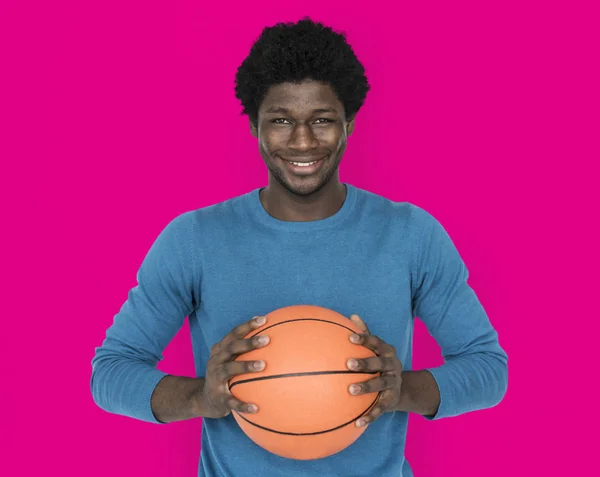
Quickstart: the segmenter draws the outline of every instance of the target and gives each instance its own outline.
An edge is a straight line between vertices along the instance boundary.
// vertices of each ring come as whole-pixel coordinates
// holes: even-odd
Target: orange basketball
[[[358,439],[365,429],[355,427],[355,421],[374,405],[378,397],[377,393],[354,396],[348,392],[349,385],[373,378],[374,374],[351,372],[346,365],[349,358],[364,358],[376,356],[370,349],[350,343],[349,335],[362,332],[353,322],[337,312],[317,306],[299,305],[279,309],[268,314],[266,324],[250,333],[246,339],[263,333],[270,337],[269,345],[241,355],[238,360],[264,360],[267,366],[263,371],[235,376],[229,383],[231,393],[241,401],[254,403],[260,408],[255,414],[241,414],[234,411],[233,416],[246,435],[259,446],[279,456],[299,460],[307,460],[327,457],[344,449]]]

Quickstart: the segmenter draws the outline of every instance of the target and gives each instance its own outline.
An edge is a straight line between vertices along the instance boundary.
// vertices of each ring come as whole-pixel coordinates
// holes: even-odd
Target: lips
[[[306,164],[313,162],[316,162],[320,160],[325,158],[327,156],[313,156],[297,158],[294,157],[286,158],[279,156],[281,159],[291,163],[295,163]]]
[[[305,156],[300,158],[292,157],[283,158],[279,156],[279,157],[286,165],[289,172],[295,176],[311,176],[317,173],[322,167],[323,163],[327,156]]]

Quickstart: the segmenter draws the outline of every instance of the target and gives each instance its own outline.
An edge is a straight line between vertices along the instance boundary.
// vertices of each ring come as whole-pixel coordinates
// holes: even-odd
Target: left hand
[[[402,373],[402,364],[396,354],[395,348],[374,335],[371,335],[366,325],[358,315],[353,315],[349,318],[362,330],[364,334],[351,334],[350,341],[354,344],[361,345],[373,351],[378,356],[362,359],[349,359],[347,363],[348,368],[353,371],[381,372],[381,376],[363,382],[350,385],[349,390],[350,394],[357,395],[368,393],[380,392],[379,400],[369,412],[357,419],[356,426],[363,427],[373,422],[385,412],[392,412],[396,410],[401,397]]]

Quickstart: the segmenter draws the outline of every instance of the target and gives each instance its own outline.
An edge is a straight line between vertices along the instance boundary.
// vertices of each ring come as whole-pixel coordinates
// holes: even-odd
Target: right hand
[[[236,375],[262,371],[267,364],[263,361],[233,361],[239,356],[252,350],[266,346],[269,342],[268,336],[263,335],[254,337],[250,339],[243,339],[247,334],[266,323],[266,317],[257,317],[236,327],[219,342],[212,347],[206,370],[205,381],[202,394],[204,413],[203,417],[212,418],[220,418],[229,415],[232,410],[242,413],[254,413],[258,411],[257,405],[253,403],[244,403],[237,399],[231,394],[228,384],[229,380]]]

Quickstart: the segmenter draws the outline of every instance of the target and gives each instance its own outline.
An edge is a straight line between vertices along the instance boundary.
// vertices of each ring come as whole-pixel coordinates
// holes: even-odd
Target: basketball
[[[350,371],[346,364],[349,358],[368,358],[376,355],[364,346],[352,344],[349,340],[351,333],[363,333],[351,320],[332,310],[316,306],[298,305],[278,309],[268,314],[266,324],[252,331],[246,338],[262,334],[270,336],[270,343],[263,348],[253,350],[238,357],[239,361],[264,360],[267,365],[263,371],[234,376],[229,383],[230,392],[241,401],[257,404],[259,411],[252,414],[231,413],[245,434],[258,445],[270,452],[282,457],[299,460],[312,460],[326,457],[342,451],[358,439],[365,429],[355,427],[355,421],[371,409],[377,400],[378,392],[354,396],[348,392],[349,385],[372,379],[375,374]]]

